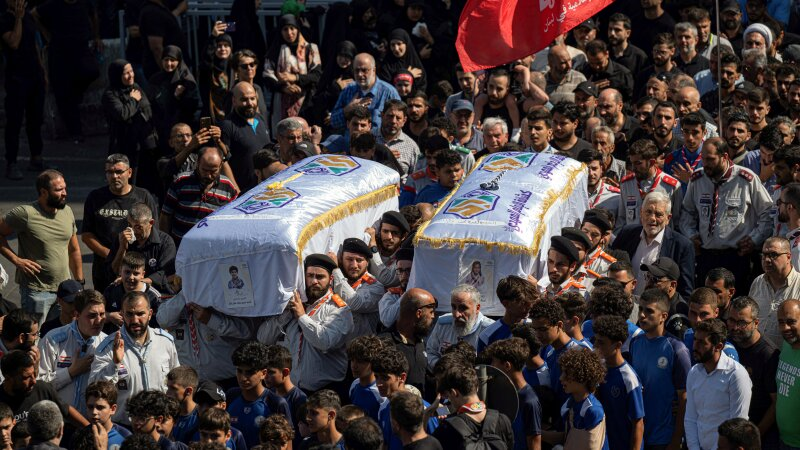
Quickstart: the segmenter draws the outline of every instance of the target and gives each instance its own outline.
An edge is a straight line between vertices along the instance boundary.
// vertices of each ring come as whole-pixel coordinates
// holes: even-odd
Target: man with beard
[[[506,69],[495,69],[488,77],[486,84],[486,100],[482,109],[476,111],[476,118],[478,122],[483,121],[487,118],[499,118],[505,121],[508,130],[512,130],[511,136],[519,129],[520,123],[520,117],[519,110],[514,95],[511,91],[511,75]],[[476,105],[481,99],[480,95],[476,101]]]
[[[178,355],[171,335],[165,330],[148,326],[153,313],[147,296],[142,292],[128,292],[123,299],[122,309],[123,327],[118,331],[106,337],[97,348],[91,368],[90,382],[105,380],[116,384],[118,392],[118,408],[112,420],[118,423],[129,424],[125,406],[129,397],[141,391],[154,390],[166,391],[164,380],[168,372],[179,365]]]
[[[592,81],[600,89],[604,89],[608,88],[618,90],[625,99],[630,99],[633,94],[633,77],[630,70],[618,63],[610,60],[608,48],[605,42],[598,40],[593,40],[586,45],[587,62],[579,69],[584,75],[588,81]]]
[[[631,43],[636,46],[643,49],[651,48],[660,33],[667,33],[672,34],[674,29],[675,23],[674,19],[662,7],[663,0],[640,0],[641,12],[632,17],[632,22],[636,24],[631,36]]]
[[[584,263],[584,268],[593,278],[598,279],[607,276],[609,266],[618,260],[604,251],[605,246],[611,237],[611,233],[613,226],[611,219],[611,215],[608,211],[600,209],[594,210],[590,209],[585,212],[581,226],[581,230],[589,239],[591,246],[586,255]]]
[[[748,151],[746,144],[750,139],[750,132],[749,127],[750,123],[747,115],[740,112],[734,112],[726,119],[727,125],[725,132],[725,138],[729,148],[729,153],[732,164],[741,165]]]
[[[587,165],[588,173],[587,179],[588,183],[589,208],[601,208],[607,210],[615,219],[619,208],[620,196],[619,188],[607,183],[604,177],[603,163],[604,157],[600,152],[592,148],[581,151],[577,156],[577,160]]]
[[[760,88],[755,88],[748,93],[747,98],[747,113],[749,117],[752,139],[757,141],[761,132],[768,124],[767,118],[770,112],[770,94],[766,89]]]
[[[0,330],[0,351],[4,354],[14,350],[21,350],[27,353],[35,364],[38,372],[40,356],[39,348],[36,345],[36,341],[40,334],[40,327],[36,320],[35,316],[21,309],[16,309],[4,316],[3,330]],[[0,373],[0,381],[2,381],[2,373]]]
[[[602,165],[603,167],[603,175],[610,181],[617,184],[626,174],[626,165],[624,160],[617,159],[614,155],[616,147],[617,139],[613,129],[603,125],[599,125],[592,130],[591,135],[591,139],[594,149],[603,155]]]
[[[656,35],[654,40],[651,46],[642,48],[650,48],[651,52],[650,56],[653,64],[644,68],[636,76],[636,80],[635,84],[637,91],[637,96],[641,97],[644,93],[649,80],[655,76],[663,82],[668,82],[669,77],[681,73],[673,59],[675,56],[675,41],[671,28],[670,31]],[[648,92],[648,95],[654,96]]]
[[[793,120],[795,124],[800,123],[800,79],[796,79],[791,83],[789,87],[788,104],[788,109],[789,117]]]
[[[388,100],[385,104],[382,114],[382,120],[380,128],[380,133],[377,137],[377,143],[386,145],[400,164],[402,170],[401,177],[401,184],[405,183],[407,176],[414,170],[420,151],[418,145],[414,140],[402,131],[408,117],[408,108],[405,103],[399,100]]]
[[[361,238],[346,238],[342,245],[341,254],[337,257],[333,252],[327,255],[334,261],[338,260],[338,264],[331,272],[333,292],[347,304],[352,315],[354,325],[352,333],[352,337],[375,334],[379,323],[378,304],[385,291],[384,285],[368,272],[369,262],[378,251],[376,246],[370,247]]]
[[[678,51],[676,62],[678,69],[690,76],[694,77],[694,75],[701,71],[709,68],[709,63],[708,59],[697,52],[696,47],[698,36],[697,30],[695,26],[688,22],[681,22],[675,25],[674,33]]]
[[[548,251],[547,264],[547,278],[538,281],[538,287],[543,297],[551,300],[566,292],[576,292],[586,297],[586,287],[574,279],[573,275],[577,270],[582,262],[579,253],[578,249],[569,238],[562,236],[555,236],[551,238],[551,245]]]
[[[748,415],[749,419],[757,425],[765,448],[778,448],[778,435],[774,410],[777,397],[776,373],[780,353],[776,345],[764,337],[758,329],[759,323],[759,306],[755,300],[746,296],[736,298],[731,303],[727,320],[728,335],[739,356],[739,361],[749,374],[752,385],[752,395]]]
[[[448,117],[453,110],[453,104],[459,100],[465,100],[471,103],[475,96],[475,91],[477,87],[477,78],[475,73],[471,72],[465,72],[460,62],[455,64],[455,70],[456,78],[461,91],[449,96],[446,101],[445,109],[445,113]]]
[[[452,345],[456,345],[459,342],[464,341],[473,347],[477,346],[478,339],[483,330],[495,322],[481,313],[480,308],[481,295],[479,291],[469,284],[462,284],[457,286],[451,291],[450,306],[452,312],[440,316],[429,336],[426,348],[429,369],[433,370],[445,350]]]
[[[574,89],[575,103],[578,107],[580,112],[579,131],[575,131],[577,135],[582,135],[586,128],[586,123],[587,119],[597,116],[597,100],[599,95],[599,91],[597,87],[593,82],[585,81],[578,84],[578,86]]]
[[[648,55],[641,49],[631,44],[629,40],[631,33],[631,21],[629,17],[621,13],[615,13],[608,19],[608,41],[611,47],[610,52],[611,60],[620,64],[629,69],[632,74],[639,74],[648,62]]]
[[[403,354],[408,362],[409,368],[405,382],[414,386],[424,395],[427,369],[427,358],[425,352],[425,340],[432,328],[437,302],[431,293],[423,289],[413,288],[403,294],[399,301],[399,311],[396,323],[387,330],[379,335]]]
[[[789,243],[784,237],[770,237],[763,243],[761,263],[764,273],[755,278],[751,286],[748,295],[757,302],[760,310],[759,319],[759,331],[773,342],[779,342],[781,337],[781,331],[777,321],[776,311],[779,304],[787,299],[800,298],[800,274],[792,268]]]
[[[599,116],[605,120],[607,126],[613,130],[616,144],[614,153],[619,159],[623,160],[627,159],[628,149],[634,133],[638,128],[638,121],[624,113],[623,95],[616,89],[609,88],[601,91],[597,101],[597,111]]]
[[[365,106],[371,113],[371,120],[373,129],[380,130],[382,122],[381,114],[384,109],[385,102],[391,99],[400,100],[397,90],[390,84],[377,78],[375,58],[371,55],[366,53],[359,53],[355,58],[353,63],[354,81],[343,89],[330,115],[330,124],[333,129],[340,130],[346,126],[345,119],[350,109],[356,106]]]
[[[81,240],[93,251],[92,276],[94,288],[103,291],[113,279],[112,275],[109,271],[107,265],[114,256],[110,251],[111,246],[118,236],[127,226],[126,218],[132,205],[139,202],[147,204],[150,208],[153,214],[157,214],[158,206],[148,191],[130,184],[132,173],[128,159],[124,154],[112,154],[105,159],[105,174],[108,185],[91,191],[85,200]]]
[[[711,319],[698,323],[695,328],[695,337],[692,350],[692,355],[697,363],[689,372],[686,383],[685,433],[689,448],[717,448],[717,427],[726,420],[734,418],[747,418],[750,405],[752,384],[745,368],[722,351],[728,335],[724,323],[718,319]]]
[[[408,97],[406,101],[408,109],[408,119],[402,130],[419,145],[422,132],[429,126],[428,119],[428,113],[429,107],[428,98],[425,92],[417,90],[411,93]]]
[[[733,273],[723,267],[717,267],[708,272],[704,282],[704,286],[714,291],[717,295],[720,312],[718,316],[724,320],[728,317],[731,300],[736,295],[735,282],[735,278]]]
[[[593,148],[590,143],[576,136],[575,132],[579,125],[580,111],[578,107],[572,102],[563,101],[556,104],[552,110],[553,136],[551,143],[552,146],[563,153],[568,153],[574,158],[583,150]]]
[[[370,258],[370,271],[375,274],[378,281],[385,286],[393,286],[397,284],[394,255],[408,236],[411,228],[404,216],[397,211],[388,211],[383,214],[377,231],[371,227],[364,231],[370,235],[369,249],[373,252]]]
[[[531,306],[539,297],[536,287],[528,280],[515,275],[511,275],[498,281],[496,292],[497,296],[504,309],[504,315],[483,331],[479,337],[476,350],[480,353],[494,342],[511,337],[512,329],[518,325],[528,323],[528,316]]]
[[[464,100],[459,100],[454,103],[449,117],[450,121],[456,129],[454,144],[465,147],[476,152],[484,148],[483,134],[473,123],[475,117],[474,108],[471,102]]]
[[[655,106],[651,116],[653,132],[651,137],[656,146],[657,154],[662,158],[683,146],[683,140],[673,132],[677,118],[677,108],[672,102],[662,101]]]
[[[711,17],[708,10],[698,7],[694,7],[689,9],[687,16],[688,21],[696,27],[698,32],[698,37],[696,45],[696,49],[699,54],[710,61],[712,57],[711,52],[713,48],[720,44],[727,47],[732,48],[731,43],[723,36],[721,39],[711,32]]]
[[[735,54],[741,54],[743,46],[743,39],[742,12],[741,8],[737,0],[723,0],[720,5],[721,37],[727,38],[731,44]]]
[[[75,300],[76,319],[71,323],[55,329],[43,337],[39,345],[41,353],[39,364],[40,380],[52,383],[64,403],[73,405],[82,414],[86,416],[85,390],[88,384],[89,373],[96,349],[107,336],[102,330],[105,322],[105,299],[98,291],[89,289],[78,293]]]
[[[800,370],[800,326],[800,301],[792,299],[783,302],[778,308],[778,315],[781,332],[784,342],[782,346],[776,379],[778,383],[777,389],[778,395],[776,406],[776,417],[782,445],[788,448],[800,446],[800,430],[798,426],[797,415],[800,410],[800,386],[794,382],[796,375]]]
[[[737,292],[747,291],[750,274],[750,260],[746,256],[754,252],[772,230],[772,202],[768,193],[754,172],[731,163],[728,154],[728,145],[720,138],[712,138],[703,143],[701,155],[704,167],[695,171],[683,200],[681,216],[679,220],[681,233],[694,241],[698,262],[696,274],[698,280],[704,280],[707,272],[716,267],[725,267],[732,271],[736,279]]]
[[[691,324],[688,318],[689,312],[688,304],[677,290],[677,283],[681,275],[681,271],[673,259],[666,257],[659,257],[653,264],[644,264],[639,268],[645,275],[646,289],[657,288],[666,294],[669,300],[670,306],[668,319],[665,324],[666,329],[670,334],[683,340],[685,332],[690,328]]]
[[[173,183],[169,189],[159,219],[159,229],[169,234],[178,246],[182,237],[197,223],[208,215],[236,198],[238,193],[232,181],[220,173],[223,160],[221,151],[214,147],[205,147],[200,149],[197,169],[190,173],[179,176]]]
[[[725,53],[721,55],[719,64],[721,67],[721,77],[718,88],[712,88],[701,97],[700,102],[711,115],[716,116],[719,114],[719,104],[720,92],[722,95],[722,107],[724,108],[733,105],[733,94],[736,88],[736,83],[740,77],[741,63],[738,57],[730,53]],[[709,72],[712,74],[711,78],[716,78],[716,70]],[[712,62],[711,65],[716,66],[717,62]],[[712,67],[713,70],[718,68]]]
[[[682,198],[681,183],[676,179],[660,170],[657,165],[657,159],[658,155],[656,146],[652,140],[640,139],[633,144],[629,152],[629,158],[632,170],[620,182],[620,193],[621,197],[615,227],[616,231],[628,224],[637,224],[639,220],[639,215],[643,200],[648,193],[656,191],[665,193],[670,199],[672,204],[671,212],[673,219],[677,220],[680,215]]]
[[[58,311],[51,308],[55,302],[58,285],[71,276],[81,283],[85,283],[82,267],[81,252],[76,233],[77,228],[72,210],[66,203],[67,194],[66,183],[63,176],[60,172],[50,169],[43,172],[36,178],[37,201],[32,203],[15,207],[6,213],[0,221],[0,253],[16,267],[16,281],[19,285],[21,300],[21,307],[28,312],[39,314],[39,325],[47,320],[58,316]],[[7,239],[14,232],[18,240],[18,253],[12,250]]]
[[[562,101],[574,101],[575,97],[574,93],[577,86],[586,81],[586,77],[581,73],[572,68],[572,59],[566,47],[562,45],[555,45],[549,48],[547,59],[549,68],[545,74],[546,87],[545,85],[545,91],[548,95],[551,103],[557,104]]]
[[[395,269],[398,285],[387,289],[387,291],[380,300],[378,304],[380,321],[383,325],[388,328],[395,324],[397,319],[400,307],[400,299],[406,291],[412,267],[414,252],[414,248],[401,248],[393,255]]]
[[[254,171],[252,158],[254,154],[270,142],[268,123],[258,112],[258,97],[252,85],[248,82],[239,82],[232,88],[233,102],[233,113],[227,116],[221,125],[221,138],[219,146],[223,153],[225,161],[229,162],[236,184],[242,192],[246,192],[257,184]]]
[[[792,82],[798,78],[799,72],[793,64],[788,64],[784,62],[775,69],[776,89],[777,98],[773,98],[769,108],[772,116],[785,116],[788,114],[789,94],[789,88]]]

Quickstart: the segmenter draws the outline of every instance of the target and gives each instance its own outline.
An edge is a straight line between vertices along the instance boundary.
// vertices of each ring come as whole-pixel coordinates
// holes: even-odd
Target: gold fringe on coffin
[[[399,195],[399,191],[397,185],[389,185],[341,204],[318,216],[308,223],[300,232],[297,242],[297,254],[300,264],[303,265],[302,256],[304,248],[310,238],[320,231],[347,217],[395,197]]]
[[[505,253],[518,255],[523,254],[536,255],[539,251],[545,224],[543,219],[551,207],[557,200],[568,198],[574,190],[578,176],[586,168],[582,162],[580,167],[569,170],[568,181],[563,190],[559,193],[548,189],[547,197],[542,203],[541,213],[538,218],[539,224],[535,232],[534,241],[530,247],[500,242],[494,242],[476,238],[434,238],[424,234],[431,221],[424,223],[419,229],[414,241],[415,248],[421,241],[434,248],[446,247],[463,249],[465,245],[470,244],[482,245],[489,251],[496,249]],[[458,189],[454,189],[451,193],[440,202],[439,206],[435,212],[434,217],[447,205]]]

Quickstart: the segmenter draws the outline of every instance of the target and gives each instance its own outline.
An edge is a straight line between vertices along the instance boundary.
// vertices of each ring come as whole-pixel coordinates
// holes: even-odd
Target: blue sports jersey
[[[553,391],[555,392],[558,403],[561,404],[566,400],[568,395],[564,392],[563,387],[560,381],[560,368],[558,364],[558,359],[567,349],[581,345],[575,340],[570,337],[570,341],[559,350],[554,349],[551,345],[549,345],[542,349],[541,355],[549,369],[550,375],[550,385]]]
[[[630,342],[632,338],[641,334],[644,333],[638,326],[629,320],[625,320],[628,328],[628,338],[623,344],[621,349],[623,354],[627,354],[629,350]],[[582,326],[582,333],[585,339],[587,339],[591,342],[595,341],[594,340],[594,333],[592,325],[592,320],[586,320]]]
[[[185,416],[179,416],[175,423],[172,432],[173,439],[188,445],[192,442],[191,439],[197,431],[197,426],[199,418],[197,407],[191,413]]]
[[[588,338],[584,336],[584,338],[578,341],[577,341],[579,345],[586,348],[590,350],[593,350],[593,346],[589,339]]]
[[[576,402],[572,396],[568,398],[561,408],[561,417],[563,421],[567,426],[567,435],[571,428],[583,430],[592,430],[602,422],[605,416],[603,407],[594,395],[589,394],[587,398],[580,402]],[[609,450],[609,445],[607,437],[603,441],[602,450]],[[571,411],[572,422],[569,421]]]
[[[693,353],[694,331],[692,327],[685,332],[683,341],[689,352],[691,364],[694,365],[696,362],[693,357]],[[723,352],[737,362],[739,362],[739,358],[738,353],[735,348],[730,342],[726,341],[723,350]]]
[[[533,387],[542,386],[551,387],[551,383],[550,372],[546,361],[542,366],[536,369],[531,369],[526,366],[521,369],[526,382]]]
[[[541,425],[542,409],[537,395],[531,386],[526,384],[522,389],[518,391],[519,407],[517,415],[512,424],[512,428],[514,433],[514,450],[527,450],[527,437],[541,435]]]
[[[675,423],[672,413],[673,403],[677,401],[676,390],[685,390],[687,376],[691,366],[688,350],[684,344],[675,337],[668,335],[650,339],[643,333],[632,340],[630,346],[630,352],[631,364],[639,377],[642,384],[646,419],[645,424],[645,445],[668,445],[671,441]]]
[[[626,361],[620,366],[613,368],[608,368],[605,380],[598,388],[597,395],[606,413],[606,428],[609,447],[613,449],[623,449],[628,448],[633,429],[631,423],[645,416],[642,392],[642,386],[637,374]]]
[[[108,433],[108,450],[118,450],[122,444],[124,440],[132,434],[129,430],[119,425],[114,424],[111,429]]]
[[[385,401],[381,406],[378,415],[378,423],[383,433],[385,443],[387,443],[388,450],[402,450],[403,445],[399,438],[393,433],[390,418],[390,401]],[[433,434],[439,423],[437,417],[432,417],[427,421],[426,428],[426,432],[429,434]],[[423,399],[422,401],[424,408],[428,408],[431,405]]]
[[[247,450],[248,448],[246,443],[242,434],[237,428],[231,427],[231,436],[226,442],[226,448],[233,450]],[[199,442],[200,438],[199,431],[196,431],[192,438],[192,442]]]
[[[267,389],[266,388],[259,398],[251,402],[246,401],[241,395],[231,402],[227,409],[231,417],[231,423],[241,431],[248,448],[260,444],[259,437],[259,424],[268,416],[275,413],[284,415],[291,426],[293,423],[289,406],[285,399]],[[275,407],[271,409],[268,403]]]
[[[414,204],[423,203],[437,204],[452,191],[453,188],[448,188],[443,186],[437,182],[438,183],[431,184],[423,188],[416,196],[414,200]]]
[[[374,420],[378,421],[378,412],[381,405],[386,399],[381,396],[378,390],[376,382],[374,381],[367,386],[361,386],[359,379],[355,379],[351,385],[349,392],[349,396],[351,403],[363,409],[368,416]]]
[[[511,337],[511,327],[505,323],[502,319],[496,321],[480,333],[477,344],[477,353],[481,352],[492,343],[496,341]]]

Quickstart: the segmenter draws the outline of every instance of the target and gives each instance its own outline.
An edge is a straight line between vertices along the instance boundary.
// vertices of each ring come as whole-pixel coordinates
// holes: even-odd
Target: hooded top
[[[295,16],[291,14],[286,14],[280,17],[277,30],[276,30],[278,38],[273,40],[272,44],[267,52],[267,59],[276,64],[280,53],[281,46],[285,45],[288,46],[292,54],[296,54],[299,42],[301,41],[302,34],[299,25]],[[284,39],[281,31],[286,25],[292,26],[298,29],[297,37],[294,42],[289,42]]]
[[[404,42],[406,46],[406,50],[404,56],[397,57],[389,50],[379,72],[379,77],[388,83],[392,83],[395,74],[402,70],[406,70],[410,67],[415,68],[422,69],[422,76],[414,78],[414,85],[416,89],[425,91],[427,82],[424,67],[420,58],[409,35],[405,30],[398,28],[391,32],[389,38],[389,44],[394,40],[399,40]]]
[[[162,59],[168,57],[178,61],[179,65],[171,75],[171,83],[174,84],[181,82],[185,84],[191,83],[197,85],[194,77],[190,70],[183,60],[182,52],[180,47],[170,45],[163,48]]]
[[[172,126],[178,122],[190,123],[195,120],[194,116],[201,107],[200,96],[196,80],[190,70],[184,62],[180,48],[176,46],[165,46],[162,55],[162,59],[167,57],[177,60],[179,64],[173,72],[168,73],[162,70],[150,77],[147,92],[148,96],[152,103],[154,115],[154,122],[159,134],[164,138],[168,137]],[[185,89],[180,97],[176,98],[174,94],[179,85]]]

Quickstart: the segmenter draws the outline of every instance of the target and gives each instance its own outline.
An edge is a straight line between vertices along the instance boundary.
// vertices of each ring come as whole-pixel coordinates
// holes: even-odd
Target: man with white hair
[[[681,273],[678,283],[678,292],[683,296],[688,297],[691,293],[694,281],[694,270],[695,256],[693,244],[684,236],[673,231],[669,225],[672,218],[672,201],[669,195],[662,191],[651,191],[645,197],[642,204],[640,215],[640,223],[627,225],[618,232],[611,248],[625,251],[629,255],[637,282],[634,294],[639,295],[646,289],[646,271],[640,270],[643,265],[652,264],[661,257],[667,257],[676,262],[681,269]]]
[[[709,68],[709,60],[697,52],[698,33],[696,26],[688,22],[681,22],[675,25],[674,34],[678,51],[676,62],[677,67],[683,72],[692,77],[699,72]]]
[[[479,291],[473,286],[466,284],[460,284],[451,291],[450,303],[452,312],[441,316],[430,333],[426,347],[428,366],[432,370],[442,355],[443,351],[461,341],[465,341],[476,348],[478,339],[485,328],[495,322],[480,312],[480,304],[481,296]]]
[[[505,144],[509,142],[508,126],[505,120],[497,117],[490,117],[485,119],[484,119],[482,127],[484,149],[477,153],[475,158],[488,154],[499,152]]]
[[[62,449],[59,446],[63,436],[64,422],[61,412],[57,404],[49,400],[42,400],[31,407],[27,419],[28,431],[30,434],[30,444],[26,448],[29,450],[45,450]]]
[[[602,163],[604,176],[612,179],[619,180],[625,176],[626,172],[626,165],[624,161],[618,159],[613,156],[616,147],[615,142],[615,136],[614,132],[610,127],[601,125],[594,128],[591,134],[591,141],[593,148],[603,155],[603,159]]]

